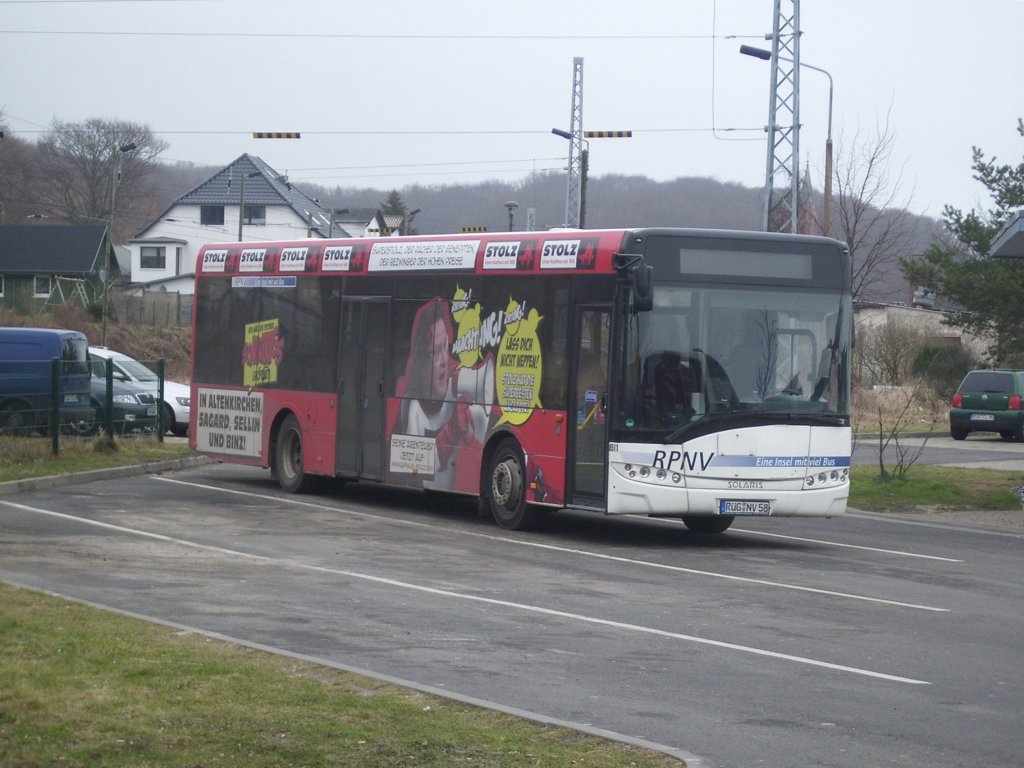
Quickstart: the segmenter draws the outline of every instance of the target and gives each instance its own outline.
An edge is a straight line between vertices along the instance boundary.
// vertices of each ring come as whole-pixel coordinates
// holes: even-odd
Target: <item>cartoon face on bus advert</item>
[[[401,475],[416,475],[426,488],[476,491],[479,487],[479,464],[483,445],[489,430],[501,424],[521,425],[528,421],[534,408],[540,407],[542,352],[536,330],[542,318],[536,310],[511,298],[505,308],[486,313],[470,292],[457,288],[451,300],[438,297],[420,306],[413,319],[409,353],[404,373],[397,381],[395,397],[388,405],[391,427],[389,469],[401,482]]]

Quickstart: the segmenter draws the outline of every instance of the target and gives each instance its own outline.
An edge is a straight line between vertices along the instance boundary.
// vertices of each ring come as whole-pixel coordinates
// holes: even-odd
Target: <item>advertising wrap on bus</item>
[[[316,474],[481,496],[501,526],[525,529],[561,507],[680,518],[696,531],[724,531],[736,516],[842,515],[848,493],[850,296],[849,255],[843,244],[823,238],[695,230],[646,229],[207,245],[198,255],[194,328],[192,445],[223,460],[270,467],[285,490],[305,491]]]

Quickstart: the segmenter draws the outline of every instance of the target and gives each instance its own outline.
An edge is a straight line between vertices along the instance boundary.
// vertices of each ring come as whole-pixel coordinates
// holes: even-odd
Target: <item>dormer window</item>
[[[200,212],[200,221],[201,225],[220,226],[224,225],[224,206],[210,205],[202,205]]]

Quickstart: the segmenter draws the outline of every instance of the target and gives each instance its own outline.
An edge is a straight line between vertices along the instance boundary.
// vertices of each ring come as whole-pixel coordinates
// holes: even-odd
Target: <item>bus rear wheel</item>
[[[718,515],[714,516],[706,515],[684,515],[682,519],[687,528],[691,531],[696,533],[713,534],[721,533],[727,530],[732,524],[734,520],[734,516],[730,515]]]
[[[305,473],[303,459],[303,440],[300,425],[294,415],[289,415],[282,422],[278,432],[274,451],[272,473],[284,491],[290,493],[306,493],[312,488],[315,477]]]
[[[542,516],[541,512],[527,504],[527,498],[523,455],[518,445],[514,440],[506,439],[498,445],[491,457],[487,476],[488,484],[486,495],[491,514],[499,527],[511,530],[526,530],[536,527]]]

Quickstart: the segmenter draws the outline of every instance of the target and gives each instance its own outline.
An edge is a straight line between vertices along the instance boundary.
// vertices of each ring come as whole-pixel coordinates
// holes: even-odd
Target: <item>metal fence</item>
[[[56,358],[44,361],[0,361],[0,435],[15,438],[29,438],[50,437],[53,455],[59,454],[62,438],[88,438],[102,433],[113,436],[154,435],[162,441],[167,426],[164,421],[164,359],[146,363],[155,369],[157,380],[151,385],[136,385],[116,379],[112,360],[94,361],[93,375],[88,377],[88,393],[68,386],[64,372],[69,363]],[[104,375],[96,375],[100,369]]]
[[[121,322],[165,326],[190,326],[192,321],[193,296],[172,292],[157,291],[134,295],[128,295],[111,292],[110,305],[114,314]]]

